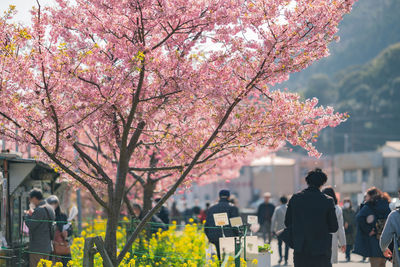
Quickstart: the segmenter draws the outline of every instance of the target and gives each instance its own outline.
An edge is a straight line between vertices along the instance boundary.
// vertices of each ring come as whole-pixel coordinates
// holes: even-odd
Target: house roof
[[[385,144],[385,146],[389,147],[396,150],[400,151],[400,141],[387,141]]]

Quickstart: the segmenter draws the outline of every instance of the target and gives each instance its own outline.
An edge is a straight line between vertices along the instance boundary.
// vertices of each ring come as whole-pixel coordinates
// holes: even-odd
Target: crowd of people
[[[272,239],[276,238],[278,242],[279,264],[287,265],[289,257],[289,248],[293,248],[294,267],[329,267],[338,262],[338,256],[339,250],[345,254],[346,260],[350,263],[352,253],[362,255],[364,262],[368,257],[371,267],[384,267],[388,261],[393,261],[393,266],[400,267],[399,247],[400,225],[400,207],[391,211],[390,204],[391,200],[389,195],[374,187],[367,190],[362,204],[358,207],[354,208],[351,200],[347,197],[340,202],[334,189],[330,186],[324,187],[328,176],[319,168],[309,172],[305,178],[308,187],[302,191],[293,195],[289,200],[287,196],[280,197],[278,206],[274,206],[271,202],[271,193],[263,194],[264,200],[259,206],[256,213],[258,220],[260,234],[265,243],[271,243]],[[69,238],[72,234],[72,228],[65,213],[61,212],[59,199],[53,195],[45,199],[40,189],[34,189],[29,192],[30,202],[30,209],[25,212],[24,221],[29,233],[29,254],[30,266],[36,266],[40,259],[50,259],[54,262],[61,261],[65,267],[71,256],[69,246]],[[183,211],[178,210],[177,202],[173,202],[170,210],[164,206],[153,217],[150,222],[157,226],[151,228],[153,232],[167,229],[169,224],[174,220],[178,225],[191,222],[204,223],[204,230],[209,242],[215,245],[218,258],[221,259],[219,242],[221,237],[230,237],[239,235],[238,229],[226,225],[222,228],[215,227],[214,214],[219,213],[226,213],[228,218],[239,217],[239,210],[229,190],[220,190],[219,195],[219,201],[214,205],[207,203],[204,210],[198,204],[190,208],[186,206]],[[132,204],[134,215],[139,219],[143,218],[142,207],[138,204]],[[58,222],[53,227],[52,221]]]
[[[69,243],[69,238],[72,234],[72,227],[68,220],[67,215],[61,211],[60,204],[58,197],[54,195],[52,195],[45,199],[44,198],[41,190],[33,188],[29,194],[30,206],[29,210],[25,211],[24,221],[29,233],[29,267],[36,267],[41,259],[50,260],[54,262],[61,262],[65,267],[71,258],[71,253]]]
[[[293,248],[294,267],[331,267],[333,263],[338,263],[338,251],[345,253],[346,261],[350,263],[352,253],[361,255],[364,262],[368,257],[371,267],[384,267],[389,260],[394,266],[399,267],[399,240],[396,238],[400,236],[400,207],[392,211],[389,205],[391,201],[389,195],[374,187],[367,190],[363,203],[355,209],[349,198],[343,199],[341,206],[334,188],[329,186],[323,187],[327,181],[327,176],[320,168],[309,172],[305,179],[308,187],[302,191],[293,195],[289,201],[285,195],[280,198],[280,204],[276,208],[270,201],[271,193],[264,193],[264,202],[259,205],[257,212],[260,234],[265,242],[271,243],[272,238],[276,237],[278,242],[279,264],[288,265],[289,248]],[[229,218],[235,217],[239,214],[237,208],[229,203],[230,192],[226,190],[222,190],[219,195],[220,199],[218,203],[208,209],[205,226],[215,226],[213,214],[226,212]],[[205,231],[210,243],[214,244],[219,258],[221,257],[219,249],[219,238],[223,236],[221,229],[214,229],[205,227]],[[237,236],[239,234],[229,228],[223,230],[225,237]]]

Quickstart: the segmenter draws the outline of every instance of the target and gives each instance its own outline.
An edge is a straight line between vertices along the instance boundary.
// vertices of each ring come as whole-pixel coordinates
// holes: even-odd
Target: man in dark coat
[[[227,213],[228,219],[240,216],[239,215],[238,208],[234,206],[229,203],[230,192],[227,190],[221,190],[219,193],[219,198],[220,198],[219,202],[215,205],[210,207],[207,212],[206,221],[204,225],[204,230],[207,237],[209,241],[215,245],[217,252],[218,259],[221,260],[219,242],[219,238],[223,236],[221,228],[217,228],[215,224],[214,217],[213,215],[217,213]],[[238,236],[238,231],[230,226],[224,226],[224,229],[223,229],[225,237],[229,237]]]
[[[36,267],[38,263],[42,258],[46,260],[49,258],[48,254],[51,254],[52,250],[51,229],[51,221],[55,221],[55,213],[52,207],[50,206],[44,201],[42,191],[34,188],[29,192],[30,203],[36,208],[25,211],[25,215],[24,217],[25,223],[29,229],[29,252],[30,250],[29,259],[29,267]]]
[[[285,226],[290,229],[292,234],[292,240],[294,251],[294,263],[295,267],[331,267],[332,234],[338,230],[338,224],[335,209],[335,205],[333,199],[320,191],[321,187],[327,182],[327,176],[319,168],[309,172],[306,178],[308,188],[294,195],[289,202],[285,219]]]
[[[264,194],[264,201],[263,203],[259,205],[257,213],[259,225],[260,225],[260,231],[262,232],[264,241],[265,243],[268,235],[268,243],[271,243],[272,236],[271,231],[271,222],[275,207],[274,205],[270,203],[271,194],[268,192]]]

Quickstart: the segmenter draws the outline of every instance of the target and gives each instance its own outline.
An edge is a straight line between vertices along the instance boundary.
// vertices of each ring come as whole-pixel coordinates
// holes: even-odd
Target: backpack
[[[52,241],[54,240],[56,228],[56,224],[55,221],[52,220],[49,213],[48,207],[45,205],[41,206],[44,208],[47,214],[48,226],[49,227],[50,239]]]

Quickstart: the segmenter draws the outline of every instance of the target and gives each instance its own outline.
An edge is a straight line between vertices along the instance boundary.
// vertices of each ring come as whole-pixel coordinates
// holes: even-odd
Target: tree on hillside
[[[335,129],[334,138],[334,143],[336,147],[336,152],[340,152],[344,151],[344,136],[347,135],[349,139],[346,147],[352,151],[359,151],[374,150],[389,140],[400,140],[400,115],[400,109],[398,104],[400,100],[400,43],[388,47],[384,50],[375,58],[366,64],[352,67],[337,73],[334,81],[323,75],[315,75],[311,77],[309,85],[305,93],[305,97],[313,94],[321,99],[320,103],[325,104],[330,104],[340,111],[345,111],[349,113],[350,117],[348,122]],[[331,144],[318,143],[317,148],[322,151],[331,151]],[[336,97],[328,97],[332,91],[336,93]],[[324,90],[329,86],[332,90]],[[335,103],[328,101],[333,99]]]
[[[375,0],[363,0],[356,3],[351,13],[343,19],[339,25],[340,29],[338,34],[342,40],[338,43],[332,43],[329,45],[331,56],[322,59],[300,73],[297,73],[291,76],[289,81],[284,84],[291,89],[298,89],[302,90],[306,88],[309,79],[316,74],[325,74],[334,79],[336,73],[355,65],[361,65],[365,64],[371,60],[387,47],[400,41],[400,21],[399,17],[400,9],[400,1],[386,0],[382,0],[378,2]]]
[[[286,142],[306,148],[311,155],[319,155],[311,143],[320,130],[328,126],[334,127],[344,120],[344,115],[334,113],[332,108],[317,107],[317,99],[301,101],[297,95],[288,92],[270,91],[269,87],[286,80],[291,72],[299,71],[327,54],[327,44],[333,40],[341,17],[350,10],[354,0],[242,1],[183,1],[161,0],[132,1],[98,0],[78,0],[73,4],[65,0],[57,0],[57,7],[41,7],[39,2],[34,10],[32,26],[13,25],[9,21],[12,11],[1,20],[0,45],[0,106],[1,134],[10,139],[33,146],[41,159],[54,164],[64,173],[87,189],[105,210],[108,218],[104,245],[115,266],[122,260],[129,247],[151,217],[179,186],[198,179],[210,179],[230,169],[236,170],[258,150],[275,151]],[[118,256],[116,248],[116,230],[124,195],[133,183],[145,184],[153,180],[164,193],[160,202],[147,213]]]

